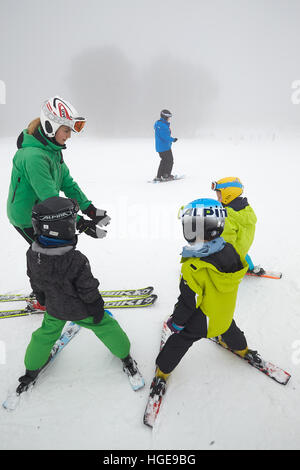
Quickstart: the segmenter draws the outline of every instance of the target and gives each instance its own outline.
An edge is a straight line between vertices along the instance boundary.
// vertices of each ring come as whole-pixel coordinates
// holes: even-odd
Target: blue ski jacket
[[[172,143],[175,139],[171,136],[170,123],[164,119],[159,119],[161,120],[156,121],[154,125],[155,133],[155,143],[156,151],[159,152],[163,152],[169,150],[170,150]]]

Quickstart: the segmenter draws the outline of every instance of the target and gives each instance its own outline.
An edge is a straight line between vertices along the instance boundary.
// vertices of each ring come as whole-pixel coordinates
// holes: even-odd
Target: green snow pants
[[[66,323],[67,322],[54,317],[45,312],[44,319],[41,327],[32,334],[31,340],[27,348],[25,356],[25,366],[27,370],[35,370],[41,368],[48,360],[52,347],[59,338]],[[130,349],[130,343],[126,334],[115,319],[114,319],[105,311],[103,318],[99,324],[93,324],[93,317],[88,317],[75,323],[85,328],[92,330],[95,334],[114,355],[121,359],[123,359],[128,356]]]

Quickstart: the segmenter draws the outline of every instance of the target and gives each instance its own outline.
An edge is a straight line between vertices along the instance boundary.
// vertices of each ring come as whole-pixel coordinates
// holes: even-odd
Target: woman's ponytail
[[[37,129],[41,123],[40,118],[35,118],[37,119],[32,120],[28,126],[27,129],[29,135],[33,135],[34,133]]]

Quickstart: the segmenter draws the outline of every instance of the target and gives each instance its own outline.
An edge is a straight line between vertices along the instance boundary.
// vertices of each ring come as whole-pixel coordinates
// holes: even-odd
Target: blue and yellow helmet
[[[222,198],[222,203],[226,205],[236,198],[240,196],[243,192],[243,185],[238,177],[226,177],[212,183],[211,189],[221,192]]]

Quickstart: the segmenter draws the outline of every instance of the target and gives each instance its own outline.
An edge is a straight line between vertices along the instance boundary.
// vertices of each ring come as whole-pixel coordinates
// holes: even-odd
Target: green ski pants
[[[27,348],[25,356],[25,366],[27,370],[35,370],[41,368],[48,360],[52,347],[59,338],[66,323],[67,322],[54,317],[45,312],[44,319],[41,327],[32,334],[31,340]],[[130,343],[126,334],[115,319],[114,319],[105,311],[103,318],[99,324],[93,324],[93,317],[89,317],[85,319],[74,322],[85,328],[92,330],[95,334],[114,355],[121,359],[123,359],[128,356],[130,349]]]

